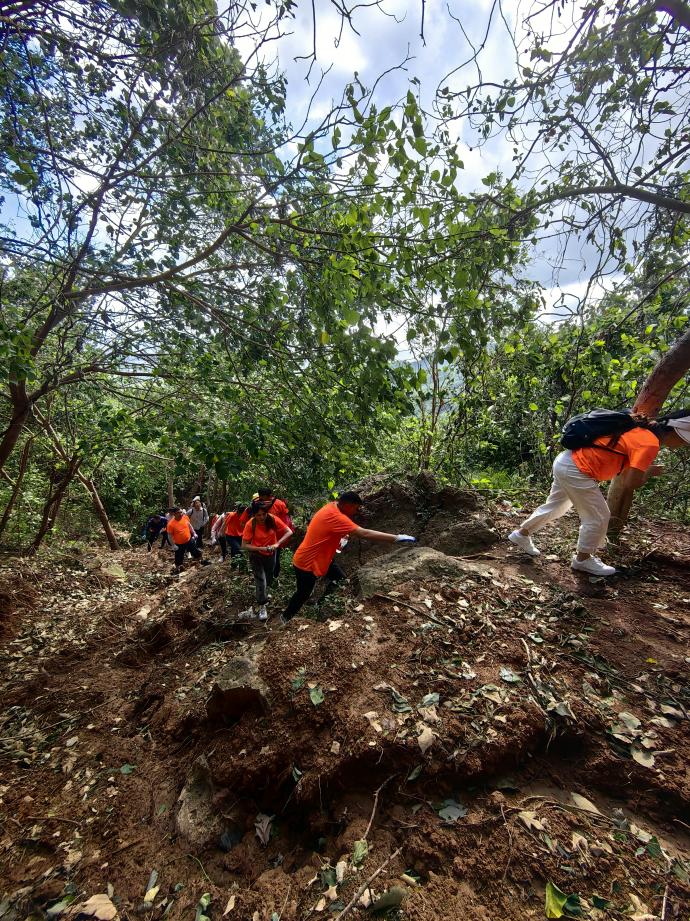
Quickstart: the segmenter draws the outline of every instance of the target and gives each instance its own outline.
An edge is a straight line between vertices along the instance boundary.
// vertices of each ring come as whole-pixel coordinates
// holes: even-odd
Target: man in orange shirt
[[[187,552],[191,553],[193,559],[198,560],[202,559],[202,554],[197,545],[196,534],[189,518],[181,508],[177,507],[168,510],[173,514],[165,529],[176,546],[174,572],[178,573],[182,571],[183,563]]]
[[[362,528],[352,520],[364,503],[356,492],[344,492],[337,501],[328,503],[315,514],[308,526],[305,537],[295,553],[293,559],[297,588],[280,619],[284,623],[288,622],[309,598],[318,578],[326,577],[328,582],[323,597],[334,591],[340,581],[345,578],[345,573],[333,560],[343,538],[352,535],[379,542],[414,543],[416,538],[403,534],[395,534]]]
[[[653,463],[661,447],[681,447],[690,442],[690,431],[683,429],[680,418],[664,424],[651,422],[646,426],[638,426],[613,439],[609,436],[600,437],[590,446],[561,452],[553,463],[553,484],[546,502],[534,511],[521,527],[509,534],[509,540],[532,556],[538,556],[540,552],[532,541],[531,535],[563,515],[574,506],[580,518],[580,527],[576,553],[571,558],[572,569],[598,576],[610,576],[616,573],[615,567],[604,564],[595,553],[605,542],[610,513],[606,500],[598,484],[622,474],[628,486],[637,489],[644,485],[650,476],[662,475],[664,467]]]

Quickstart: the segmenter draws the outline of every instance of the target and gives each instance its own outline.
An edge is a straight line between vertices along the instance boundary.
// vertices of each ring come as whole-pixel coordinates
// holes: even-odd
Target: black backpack
[[[588,412],[576,415],[567,421],[562,431],[561,443],[564,448],[573,450],[592,446],[622,454],[613,450],[620,436],[631,429],[645,425],[642,421],[629,410],[618,411],[603,409],[595,409]],[[605,436],[612,436],[608,446],[593,444],[596,440]]]

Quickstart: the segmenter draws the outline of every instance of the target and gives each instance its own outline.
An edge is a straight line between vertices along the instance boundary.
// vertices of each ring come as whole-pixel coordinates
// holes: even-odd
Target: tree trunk
[[[88,491],[91,497],[94,509],[100,520],[111,550],[118,550],[119,546],[117,538],[109,521],[109,519],[93,481],[78,472],[78,478]]]
[[[52,487],[52,481],[49,490],[49,494],[44,507],[41,523],[33,543],[28,552],[31,555],[35,555],[47,533],[53,529],[63,498],[68,487],[77,472],[81,459],[72,458],[63,476],[53,492]]]
[[[12,417],[0,440],[0,468],[4,467],[5,463],[12,453],[20,437],[31,410],[31,404],[27,398],[24,385],[19,385],[10,383],[10,394],[12,406]]]
[[[218,483],[218,478],[214,471],[209,474],[209,478],[208,493],[209,491],[208,503],[209,515],[218,510],[217,509]]]
[[[0,538],[4,532],[15,504],[19,496],[23,480],[27,467],[32,445],[33,437],[29,437],[25,443],[23,448],[18,471],[11,494],[0,521]]]
[[[167,482],[167,496],[168,508],[173,507],[175,503],[174,498],[174,483],[172,477],[168,477]]]
[[[119,549],[118,541],[110,524],[107,513],[103,505],[94,483],[80,472],[77,472],[77,477],[80,483],[86,488],[90,495],[94,509],[100,520],[107,538],[110,549],[115,550]],[[65,462],[69,462],[69,457],[60,440],[59,436],[50,423],[39,410],[35,409],[34,414],[37,420],[43,427],[50,437],[53,448],[56,452]]]
[[[228,483],[224,480],[222,483],[221,493],[218,507],[218,511],[221,512],[226,510],[227,497],[228,489]]]
[[[206,476],[206,469],[204,464],[200,465],[197,481],[198,487],[196,491],[193,495],[197,495],[201,496],[203,501],[203,494]]]
[[[673,387],[690,369],[690,329],[667,351],[657,364],[643,386],[634,405],[634,410],[653,417],[658,414]],[[620,477],[616,477],[611,483],[608,493],[608,502],[611,513],[611,521],[609,527],[609,534],[618,535],[627,521],[633,498],[633,490],[625,487]]]

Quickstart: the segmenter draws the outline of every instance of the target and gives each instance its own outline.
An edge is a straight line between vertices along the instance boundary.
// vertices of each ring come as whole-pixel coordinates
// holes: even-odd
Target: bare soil
[[[563,909],[583,918],[684,919],[690,918],[690,687],[690,533],[664,523],[636,522],[629,545],[614,554],[622,574],[607,582],[574,575],[568,565],[575,520],[568,518],[541,538],[542,558],[530,561],[504,541],[473,557],[480,570],[454,582],[410,581],[362,602],[349,588],[282,628],[273,616],[266,626],[238,621],[237,614],[251,602],[252,577],[218,561],[173,579],[166,553],[96,551],[30,560],[6,559],[0,565],[0,624],[3,656],[0,809],[0,918],[9,921],[94,915],[93,895],[102,894],[119,917],[266,921],[337,917],[378,867],[384,868],[345,916],[360,917],[385,894],[383,916],[421,921],[544,918],[547,886],[572,897]],[[248,704],[241,713],[206,708],[212,689],[237,658],[250,665],[265,708]],[[288,556],[271,610],[276,615],[291,588]],[[520,517],[506,505],[493,515],[505,535]],[[358,549],[350,547],[349,569],[356,565]]]

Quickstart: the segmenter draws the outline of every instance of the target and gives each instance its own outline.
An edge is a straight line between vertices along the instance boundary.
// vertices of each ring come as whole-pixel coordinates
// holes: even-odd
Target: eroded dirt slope
[[[3,638],[1,918],[11,920],[116,912],[122,917],[259,919],[360,916],[382,896],[386,916],[431,921],[462,916],[479,919],[544,918],[546,895],[555,909],[593,918],[687,918],[690,895],[689,663],[690,593],[687,531],[648,524],[637,528],[620,577],[608,584],[574,576],[565,564],[573,522],[568,519],[544,541],[545,553],[536,563],[499,543],[452,576],[421,574],[362,599],[351,588],[318,613],[308,608],[286,628],[242,624],[236,616],[251,598],[250,577],[218,563],[172,580],[167,558],[131,551],[108,557],[77,556],[59,561],[5,561],[0,592]],[[506,532],[515,516],[497,512],[498,528]],[[290,586],[286,580],[272,604],[276,612]],[[348,908],[368,878],[383,865],[382,871]]]

